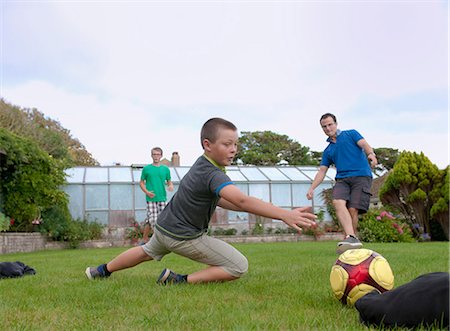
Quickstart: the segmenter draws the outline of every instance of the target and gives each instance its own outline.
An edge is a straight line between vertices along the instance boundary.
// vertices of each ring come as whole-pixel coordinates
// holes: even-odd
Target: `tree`
[[[71,136],[70,131],[62,127],[60,123],[47,117],[36,109],[24,109],[11,105],[0,99],[0,127],[18,135],[29,139],[37,143],[40,148],[41,148],[54,158],[65,162],[67,167],[75,165],[98,165],[98,163],[79,141]]]
[[[31,222],[40,217],[41,213],[48,209],[58,205],[67,208],[68,200],[66,195],[60,188],[65,182],[64,163],[60,160],[51,157],[36,144],[32,141],[18,136],[0,128],[0,146],[6,155],[5,160],[2,164],[0,170],[0,189],[4,195],[4,206],[5,214],[15,219],[12,230],[30,230]]]
[[[377,156],[378,164],[374,169],[374,173],[378,175],[380,175],[385,172],[390,170],[393,169],[394,165],[398,159],[400,154],[398,150],[399,149],[385,148],[387,147],[382,147],[380,148],[374,148],[374,151]]]
[[[303,146],[299,143],[291,139],[286,135],[282,135],[269,131],[257,131],[253,132],[241,132],[241,136],[238,143],[238,152],[236,158],[241,160],[245,164],[269,166],[267,165],[276,165],[285,162],[291,165],[317,165],[318,163],[312,160],[310,151],[308,147]]]
[[[399,210],[412,225],[415,230],[417,235],[421,234],[428,237],[430,231],[431,209],[434,203],[431,193],[442,179],[442,175],[437,166],[432,163],[423,153],[418,154],[414,152],[403,151],[400,155],[379,193],[381,202],[386,205],[389,205]]]
[[[450,168],[448,165],[447,168],[441,171],[441,178],[431,193],[432,198],[434,202],[431,208],[430,216],[440,224],[443,230],[445,237],[449,240],[449,194]]]

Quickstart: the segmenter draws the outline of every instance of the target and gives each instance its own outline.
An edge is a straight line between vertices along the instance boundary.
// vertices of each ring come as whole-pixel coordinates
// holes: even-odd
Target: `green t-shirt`
[[[155,197],[151,198],[146,195],[146,201],[158,202],[162,202],[167,200],[166,189],[166,181],[171,181],[170,171],[168,167],[164,165],[156,166],[151,164],[144,167],[142,171],[141,180],[145,181],[146,190],[155,192]]]

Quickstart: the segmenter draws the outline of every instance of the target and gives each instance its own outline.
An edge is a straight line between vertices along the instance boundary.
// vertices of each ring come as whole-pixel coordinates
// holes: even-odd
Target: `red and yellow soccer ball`
[[[394,287],[394,275],[386,259],[379,254],[371,250],[365,249],[352,249],[346,251],[340,255],[331,269],[330,280],[332,290],[336,298],[344,304],[353,306],[357,300],[366,294],[375,290],[381,293],[390,290]]]

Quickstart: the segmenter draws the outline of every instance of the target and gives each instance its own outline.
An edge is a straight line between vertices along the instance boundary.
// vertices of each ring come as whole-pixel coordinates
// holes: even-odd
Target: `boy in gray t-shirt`
[[[154,234],[148,243],[143,246],[134,247],[124,252],[108,263],[86,269],[85,274],[90,279],[109,277],[112,272],[132,267],[149,260],[160,260],[166,255],[172,252],[207,265],[205,269],[186,275],[175,273],[168,269],[164,269],[157,280],[158,284],[227,281],[238,279],[248,271],[248,260],[236,249],[223,241],[206,234],[211,217],[217,206],[236,211],[244,211],[265,217],[281,220],[296,230],[301,231],[301,227],[315,226],[315,215],[306,211],[307,207],[290,210],[285,210],[253,197],[248,196],[239,190],[225,173],[225,166],[230,166],[236,154],[238,138],[237,128],[232,123],[220,118],[212,118],[203,125],[201,132],[201,142],[204,152],[181,181],[178,190],[163,211],[158,217]]]

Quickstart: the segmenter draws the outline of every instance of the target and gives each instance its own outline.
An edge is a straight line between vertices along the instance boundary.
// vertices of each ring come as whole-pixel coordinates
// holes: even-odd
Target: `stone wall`
[[[19,252],[32,252],[38,250],[42,250],[46,248],[46,242],[45,237],[38,233],[2,233],[0,236],[0,254],[14,253]]]
[[[39,233],[0,233],[0,254],[31,252],[40,250],[51,249],[62,249],[69,248],[68,243],[61,242],[47,241],[45,236]],[[343,233],[328,233],[317,237],[306,235],[297,235],[293,234],[275,235],[247,236],[240,235],[228,236],[216,236],[227,243],[248,243],[271,242],[290,242],[313,241],[336,240],[340,240],[344,238]],[[129,240],[109,237],[111,238],[100,240],[93,240],[80,243],[79,248],[94,248],[117,247],[124,247],[137,245]]]
[[[37,233],[0,233],[0,254],[17,253],[31,252],[48,249],[62,249],[69,248],[69,244],[65,242],[48,241],[44,235]],[[99,240],[94,240],[82,242],[79,247],[82,248],[93,248],[116,247],[120,247],[131,246],[132,244],[130,240],[118,239],[109,238],[111,239]]]

